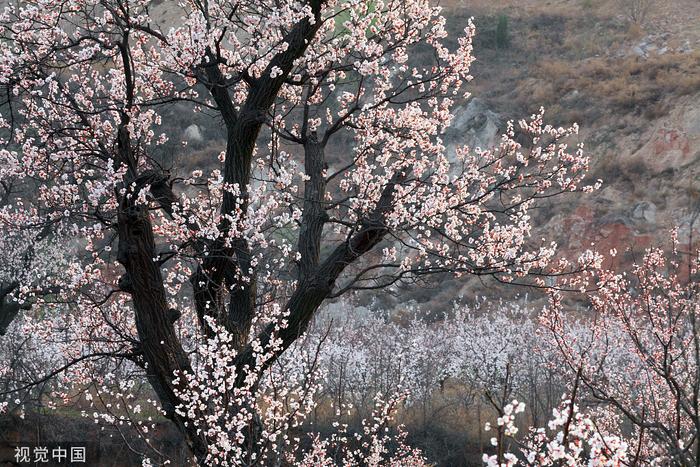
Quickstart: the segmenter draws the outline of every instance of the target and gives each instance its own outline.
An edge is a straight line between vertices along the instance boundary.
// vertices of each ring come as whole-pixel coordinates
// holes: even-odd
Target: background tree
[[[509,31],[508,24],[508,16],[505,14],[501,14],[498,16],[497,23],[495,33],[496,46],[500,49],[504,49],[508,47],[510,43]]]
[[[626,15],[629,20],[637,24],[643,24],[654,8],[656,3],[655,0],[619,0],[620,7],[624,15]]]
[[[593,316],[583,324],[576,324],[562,314],[561,296],[554,295],[551,309],[543,315],[543,323],[548,329],[570,374],[577,373],[583,393],[603,407],[599,423],[609,429],[621,434],[625,423],[633,428],[628,436],[630,464],[663,463],[678,465],[696,465],[700,458],[698,404],[700,353],[700,338],[697,331],[698,297],[697,287],[698,251],[692,247],[692,235],[687,251],[666,252],[655,248],[647,250],[629,274],[604,270],[592,278],[599,286],[599,291],[589,294]]]

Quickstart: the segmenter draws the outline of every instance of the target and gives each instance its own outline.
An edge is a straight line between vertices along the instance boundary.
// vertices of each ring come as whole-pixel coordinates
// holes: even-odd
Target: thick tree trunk
[[[0,284],[0,336],[4,336],[12,322],[16,317],[21,309],[29,309],[29,305],[22,305],[9,299],[8,298],[19,285],[16,281],[9,284]]]
[[[135,320],[140,342],[138,351],[142,355],[144,368],[166,414],[186,437],[189,448],[199,461],[203,460],[207,452],[206,441],[196,432],[196,428],[184,418],[178,415],[175,410],[180,401],[175,391],[184,389],[184,379],[180,378],[177,386],[174,382],[176,375],[184,371],[191,372],[191,367],[187,357],[175,333],[172,317],[168,306],[153,235],[152,227],[147,208],[143,206],[136,206],[130,201],[123,201],[118,216],[118,226],[119,240],[118,259],[127,271],[121,282],[128,284],[128,290],[131,294],[135,311]]]
[[[316,133],[311,133],[304,145],[304,154],[305,171],[308,178],[304,186],[304,201],[298,245],[298,250],[301,255],[299,271],[299,279],[301,283],[310,277],[320,260],[320,251],[323,228],[328,218],[323,204],[326,193],[326,181],[324,173],[326,166],[324,147],[318,140]]]

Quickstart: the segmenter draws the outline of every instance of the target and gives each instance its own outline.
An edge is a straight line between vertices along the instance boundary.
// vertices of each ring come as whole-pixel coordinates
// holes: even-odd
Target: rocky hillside
[[[689,241],[691,230],[698,230],[700,222],[693,221],[700,210],[700,15],[700,2],[687,0],[655,1],[642,22],[633,20],[621,1],[588,0],[530,1],[495,0],[490,2],[472,1],[448,1],[453,29],[459,29],[473,15],[480,35],[476,42],[473,91],[474,99],[464,104],[456,120],[455,138],[467,138],[472,145],[483,145],[494,139],[507,120],[522,118],[545,105],[548,122],[563,126],[577,121],[581,126],[581,138],[593,160],[592,177],[604,180],[603,189],[589,196],[569,198],[540,212],[541,234],[558,241],[564,251],[575,252],[592,245],[602,253],[614,248],[621,253],[614,261],[624,263],[650,245],[668,245],[668,231],[674,226],[679,227],[681,240]],[[467,296],[476,292],[503,294],[482,284],[452,284]],[[498,22],[507,24],[507,43],[497,36]],[[432,306],[450,294],[431,294]]]

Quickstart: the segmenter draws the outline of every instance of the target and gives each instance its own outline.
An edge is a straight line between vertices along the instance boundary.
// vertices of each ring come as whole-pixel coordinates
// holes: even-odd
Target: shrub
[[[501,14],[498,18],[496,29],[495,37],[496,43],[497,48],[504,49],[508,47],[510,42],[509,34],[508,29],[508,18],[506,14]]]

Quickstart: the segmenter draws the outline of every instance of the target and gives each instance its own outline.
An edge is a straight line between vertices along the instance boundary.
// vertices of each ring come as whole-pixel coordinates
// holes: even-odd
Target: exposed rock
[[[191,142],[199,142],[203,140],[203,138],[199,126],[195,124],[192,124],[184,130],[183,135],[186,141]]]
[[[456,117],[453,123],[451,134],[452,132],[462,144],[466,144],[474,148],[478,147],[485,148],[491,146],[496,142],[501,124],[501,119],[499,115],[489,109],[482,99],[472,98],[466,107],[456,109],[455,113]]]
[[[698,230],[700,226],[700,220],[695,215],[695,213],[691,213],[682,216],[676,221],[675,226],[677,229],[678,241],[684,245],[692,241],[695,245],[698,241]],[[692,238],[690,237],[692,232]]]
[[[563,96],[562,101],[563,102],[570,103],[574,103],[578,101],[581,96],[581,93],[576,89],[574,89]]]
[[[646,57],[647,53],[645,49],[642,45],[637,45],[632,48],[632,53],[640,57]]]
[[[656,224],[657,206],[652,202],[643,201],[637,204],[634,208],[632,213],[632,217],[637,220],[643,220],[650,224]]]
[[[654,175],[667,171],[681,169],[696,161],[700,155],[700,106],[700,95],[696,95],[689,98],[682,104],[675,107],[667,116],[656,122],[654,126],[644,134],[639,135],[639,149],[625,154],[621,154],[621,161],[626,162],[628,166],[642,164]]]
[[[686,40],[684,43],[678,50],[681,53],[689,53],[693,52],[694,49],[693,48],[691,45],[689,40]]]
[[[651,54],[659,55],[663,55],[669,52],[670,48],[666,43],[667,35],[661,35],[659,36],[647,36],[644,40],[639,42],[631,48],[631,54],[647,59]]]

